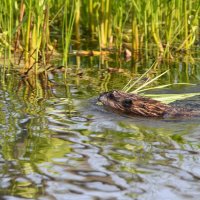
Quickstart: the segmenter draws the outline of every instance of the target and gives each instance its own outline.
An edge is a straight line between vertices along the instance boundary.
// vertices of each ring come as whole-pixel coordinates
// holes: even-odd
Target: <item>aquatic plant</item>
[[[63,63],[66,67],[67,65],[67,63],[69,48],[71,40],[71,38],[75,16],[76,14],[76,28],[77,26],[76,33],[77,37],[79,37],[78,29],[77,25],[79,24],[79,13],[78,9],[80,6],[80,0],[76,1],[76,5],[75,2],[75,0],[71,1],[69,0],[65,0],[63,1],[64,5],[64,9],[63,20],[62,29],[63,51],[64,49],[63,56]]]
[[[121,51],[123,44],[128,44],[133,55],[143,49],[147,52],[153,47],[157,47],[158,56],[173,58],[173,51],[186,51],[191,48],[198,39],[200,17],[200,2],[193,0],[189,1],[183,0],[176,0],[172,1],[162,0],[123,0],[125,1],[103,0],[76,0],[71,1],[67,0],[58,1],[48,0],[21,0],[23,1],[11,0],[7,1],[2,0],[0,8],[0,31],[1,37],[0,41],[1,47],[1,55],[5,55],[11,57],[12,52],[19,52],[23,53],[26,64],[26,69],[33,65],[37,73],[37,65],[40,61],[46,64],[48,55],[55,51],[61,51],[58,47],[62,46],[63,62],[66,66],[71,41],[71,37],[75,36],[75,39],[81,42],[81,39],[90,37],[93,40],[98,40],[99,44],[99,49],[111,47]]]
[[[167,70],[162,73],[151,78],[147,78],[145,82],[141,83],[142,80],[154,69],[154,70],[158,67],[159,63],[158,61],[155,61],[148,70],[135,80],[136,79],[130,79],[128,83],[126,84],[122,90],[122,91],[126,92],[135,93],[142,93],[142,95],[158,100],[164,103],[169,103],[173,102],[177,100],[181,100],[187,98],[195,96],[200,95],[200,93],[193,93],[167,94],[149,94],[151,93],[145,94],[144,92],[153,90],[158,89],[160,89],[176,85],[194,85],[196,84],[186,83],[181,83],[183,82],[177,83],[173,83],[162,85],[147,87],[148,86],[155,82],[161,77],[170,71],[168,70]]]

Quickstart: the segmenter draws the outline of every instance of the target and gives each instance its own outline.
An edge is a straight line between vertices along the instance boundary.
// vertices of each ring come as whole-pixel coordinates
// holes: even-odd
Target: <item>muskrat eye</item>
[[[115,97],[113,93],[109,93],[108,96],[109,99],[115,99]]]
[[[122,101],[122,105],[126,108],[127,108],[131,107],[132,103],[132,100],[130,99],[126,99]]]

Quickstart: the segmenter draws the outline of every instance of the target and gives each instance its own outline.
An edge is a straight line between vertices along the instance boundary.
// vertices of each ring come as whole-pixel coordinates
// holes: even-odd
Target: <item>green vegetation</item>
[[[200,0],[0,0],[0,9],[0,124],[1,128],[0,141],[0,194],[2,198],[7,198],[45,199],[57,197],[70,198],[80,194],[80,199],[84,197],[94,199],[102,198],[109,199],[116,191],[116,199],[122,193],[136,199],[139,195],[144,193],[142,188],[152,188],[149,175],[146,179],[145,174],[159,171],[159,176],[153,174],[152,177],[167,177],[166,171],[169,171],[169,179],[175,173],[180,173],[175,178],[179,181],[183,181],[182,174],[191,175],[195,170],[185,170],[183,166],[200,166],[193,161],[199,160],[199,145],[197,134],[199,126],[199,120],[186,123],[186,121],[136,119],[117,117],[118,113],[104,112],[103,108],[96,106],[96,98],[99,93],[113,89],[120,90],[124,84],[123,91],[139,93],[157,99],[166,103],[199,95],[200,65],[199,59],[200,35]],[[167,185],[167,192],[171,186],[174,191],[174,187],[167,179],[165,184],[161,179],[163,190]],[[199,97],[195,101],[185,100],[195,104],[194,108],[198,109]],[[187,187],[191,183],[191,177],[188,182],[181,182]],[[184,135],[190,137],[193,132],[195,137],[189,140]],[[148,94],[152,89],[158,89],[152,94]],[[148,194],[152,197],[151,189]],[[127,189],[125,184],[130,185]],[[132,58],[130,63],[128,58]]]
[[[173,85],[194,85],[196,84],[186,83],[176,83],[161,85],[157,86],[149,87],[148,86],[155,82],[155,81],[170,71],[168,70],[167,70],[160,74],[155,76],[155,77],[148,78],[148,74],[154,69],[155,70],[158,66],[159,65],[158,61],[157,61],[153,63],[151,67],[136,80],[133,79],[133,78],[129,80],[129,82],[124,86],[125,87],[121,90],[125,92],[136,93],[142,93],[145,91],[147,91],[169,87]],[[195,96],[200,95],[200,93],[184,93],[182,94],[142,94],[145,96],[150,97],[154,99],[158,100],[164,103],[171,103],[177,100],[180,100]],[[145,81],[141,85],[141,80],[146,77],[147,77]],[[135,88],[134,90],[132,89]]]
[[[23,54],[27,69],[34,65],[37,72],[37,63],[43,61],[44,65],[52,54],[59,51],[63,54],[63,63],[67,66],[68,55],[72,36],[79,43],[84,39],[89,37],[90,41],[95,39],[99,45],[99,51],[103,48],[114,48],[120,52],[123,46],[128,47],[132,50],[134,57],[140,50],[148,52],[151,48],[156,46],[158,55],[161,56],[172,58],[174,50],[178,51],[190,49],[198,39],[200,22],[200,2],[195,0],[188,1],[184,0],[176,0],[172,1],[160,0],[152,0],[148,1],[144,0],[120,0],[116,1],[112,0],[104,1],[106,0],[62,0],[58,1],[52,0],[7,0],[2,0],[0,8],[0,47],[1,56],[6,56],[11,58],[12,54],[19,52]]]
[[[129,52],[129,56],[137,61],[139,54],[145,52],[146,58],[152,54],[152,48],[158,59],[145,74],[144,73],[136,82],[134,75],[130,76],[130,80],[123,90],[127,92],[142,92],[153,88],[149,86],[160,77],[168,72],[170,68],[159,70],[160,66],[160,58],[173,58],[175,52],[186,52],[195,45],[198,40],[200,17],[200,2],[194,0],[190,1],[182,0],[169,1],[163,0],[152,0],[148,1],[144,0],[120,0],[116,1],[112,0],[62,0],[58,1],[52,0],[8,0],[10,1],[2,0],[0,8],[0,56],[5,58],[5,60],[12,60],[13,56],[21,64],[20,71],[23,77],[32,72],[29,76],[29,83],[34,89],[37,97],[43,97],[37,75],[47,71],[51,64],[50,60],[59,55],[62,59],[62,65],[65,66],[65,80],[66,78],[69,54],[69,50],[73,47],[81,56],[85,55],[103,55],[114,51],[118,55],[122,54],[123,50]],[[142,80],[152,68],[157,75],[146,78],[148,79],[141,84]],[[107,87],[111,75],[108,73],[102,83]],[[101,61],[108,69],[108,62],[102,57]],[[85,41],[96,44],[96,46],[88,45],[82,45]],[[159,88],[165,87],[174,84],[171,82],[166,85],[160,85]],[[80,59],[76,58],[77,65],[80,66]],[[138,73],[136,65],[135,67],[135,75]],[[45,80],[46,74],[41,75]],[[42,69],[38,67],[43,65]],[[4,73],[5,69],[6,65],[4,65]]]

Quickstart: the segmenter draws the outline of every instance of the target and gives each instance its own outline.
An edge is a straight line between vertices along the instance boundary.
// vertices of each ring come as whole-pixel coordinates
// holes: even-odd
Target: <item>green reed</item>
[[[71,1],[72,0],[65,0],[63,1],[64,5],[64,10],[63,18],[62,31],[63,55],[63,63],[66,67],[67,65],[68,55],[71,39],[72,32],[73,30],[73,26],[75,18],[75,8],[77,14],[77,6],[79,7],[78,3],[75,4],[75,0]],[[78,1],[79,3],[80,5],[80,1]]]
[[[1,0],[0,13],[0,46],[2,51],[10,58],[11,56],[12,45],[11,45],[13,37],[13,26],[14,14],[13,7],[14,9],[14,4],[12,0],[6,1],[7,0],[3,0],[2,2]]]
[[[95,20],[96,16],[94,17],[95,4],[94,0],[88,0],[90,1],[86,2],[86,5],[89,5],[87,6],[88,8],[88,17],[89,15],[88,22],[88,26],[89,28],[88,27],[89,32],[92,37],[90,38],[92,39],[94,38],[95,30]]]
[[[79,41],[80,41],[80,13],[81,1],[79,0],[77,0],[75,6],[76,4],[75,9],[75,30],[76,40]]]
[[[118,0],[120,1],[115,1],[112,5],[112,7],[115,11],[115,15],[113,17],[113,36],[115,39],[115,45],[116,49],[118,49],[120,53],[122,49],[122,48],[124,32],[125,28],[125,25],[127,22],[131,12],[131,8],[129,8],[128,9],[127,4],[125,4],[123,0]],[[126,12],[123,11],[127,10],[126,11]]]
[[[79,42],[86,37],[99,42],[99,49],[104,48],[113,47],[120,51],[124,43],[128,43],[134,53],[145,49],[147,55],[152,46],[157,48],[158,55],[166,57],[173,58],[173,51],[188,50],[194,45],[198,38],[200,17],[200,1],[193,0],[189,1],[185,0],[175,0],[171,1],[165,0],[117,0],[119,1],[111,0],[63,0],[59,1],[51,0],[2,0],[0,3],[0,53],[11,57],[12,52],[22,52],[26,65],[25,69],[33,68],[37,74],[37,67],[38,63],[42,63],[46,65],[48,55],[56,51],[63,54],[63,64],[67,65],[68,55],[72,37],[79,41]],[[62,49],[58,51],[58,47],[62,47]]]

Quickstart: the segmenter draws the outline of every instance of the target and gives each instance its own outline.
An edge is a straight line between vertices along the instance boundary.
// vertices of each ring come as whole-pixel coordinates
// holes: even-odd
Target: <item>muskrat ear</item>
[[[126,99],[122,101],[122,105],[126,108],[128,108],[132,106],[132,100],[130,99]]]

